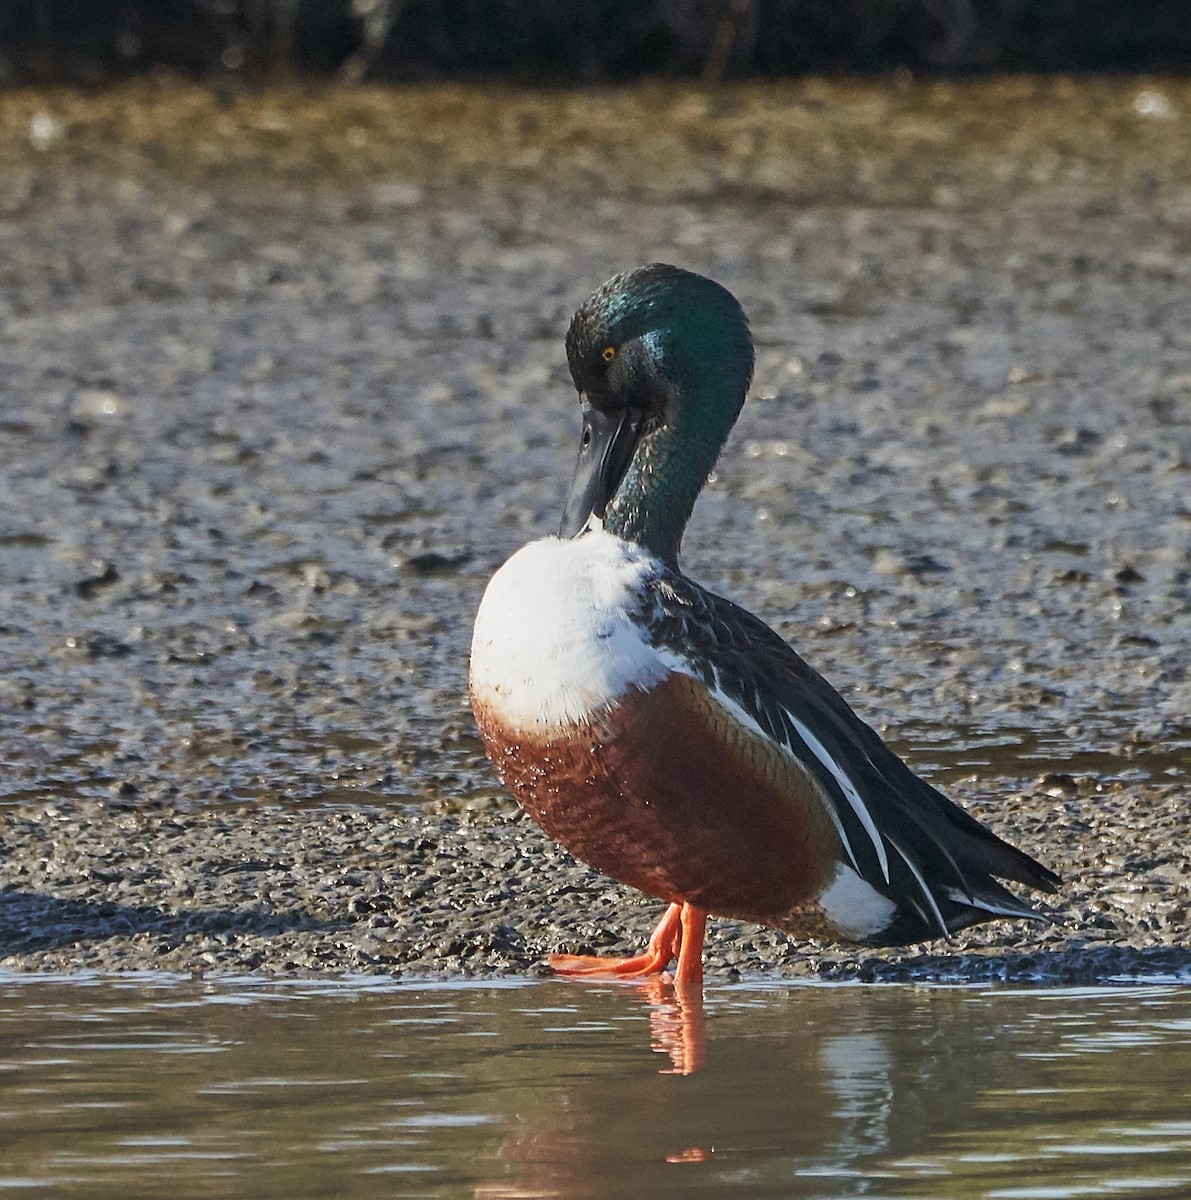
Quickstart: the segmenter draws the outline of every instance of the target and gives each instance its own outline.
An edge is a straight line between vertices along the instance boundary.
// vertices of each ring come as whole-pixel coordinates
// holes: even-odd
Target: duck
[[[701,987],[708,916],[770,926],[792,937],[889,947],[947,938],[970,925],[1000,919],[1052,920],[1004,884],[1054,894],[1060,876],[997,835],[915,773],[814,669],[759,617],[684,576],[678,558],[687,521],[746,400],[755,357],[748,320],[734,295],[711,278],[656,262],[613,276],[578,307],[566,336],[566,355],[583,414],[580,446],[558,533],[524,545],[490,578],[474,621],[468,691],[480,737],[501,779],[533,820],[579,861],[668,905],[642,953],[626,957],[555,953],[547,962],[558,975],[635,978],[660,975],[687,991]]]

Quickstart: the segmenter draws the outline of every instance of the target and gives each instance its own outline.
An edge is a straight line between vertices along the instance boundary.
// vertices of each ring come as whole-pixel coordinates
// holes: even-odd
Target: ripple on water
[[[706,1063],[693,1076],[675,1076],[663,1051],[675,1021],[665,1001],[631,986],[516,981],[488,984],[245,980],[21,980],[0,980],[0,1072],[9,1102],[0,1111],[1,1189],[58,1195],[140,1194],[409,1196],[424,1195],[619,1197],[682,1195],[846,1197],[864,1192],[895,1197],[1185,1195],[1191,1184],[1191,1123],[1186,1116],[1185,1080],[1191,1076],[1191,989],[1171,987],[1007,989],[888,986],[732,986],[708,990]]]

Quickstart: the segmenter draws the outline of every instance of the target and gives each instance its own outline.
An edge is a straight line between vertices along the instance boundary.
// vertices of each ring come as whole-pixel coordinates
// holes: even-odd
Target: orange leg
[[[676,958],[675,986],[681,990],[700,988],[702,983],[702,949],[707,913],[687,903],[672,903],[651,935],[645,951],[639,955],[627,958],[596,956],[551,955],[548,960],[551,969],[560,975],[630,978],[659,974]]]
[[[702,962],[702,952],[708,913],[685,902],[681,909],[681,932],[678,959],[674,977],[675,988],[679,997],[701,991],[703,979]]]

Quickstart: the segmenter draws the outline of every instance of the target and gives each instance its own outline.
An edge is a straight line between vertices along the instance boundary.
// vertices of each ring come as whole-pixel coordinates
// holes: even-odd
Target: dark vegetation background
[[[644,75],[701,77],[707,82],[740,75],[781,75],[807,71],[957,73],[996,71],[1185,71],[1191,63],[1191,0],[0,0],[0,83],[96,82],[165,68],[202,77],[256,80],[293,76],[394,80],[497,76],[542,83],[617,81]]]

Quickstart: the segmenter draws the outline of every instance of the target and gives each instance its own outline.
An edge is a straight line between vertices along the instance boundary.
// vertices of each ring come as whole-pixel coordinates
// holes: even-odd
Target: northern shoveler
[[[548,834],[597,870],[670,903],[644,954],[626,959],[557,955],[549,961],[558,973],[633,976],[661,972],[677,958],[675,982],[688,986],[701,982],[704,927],[708,913],[765,924],[792,934],[885,946],[923,941],[998,917],[1041,918],[997,877],[1053,893],[1060,879],[1033,858],[1003,841],[910,770],[829,684],[756,616],[687,579],[678,568],[679,545],[694,504],[741,409],[752,376],[753,348],[746,318],[737,300],[713,280],[657,263],[618,275],[599,288],[576,312],[565,340],[570,369],[583,406],[582,443],[559,534],[523,546],[491,579],[476,617],[470,672],[471,705],[488,752],[508,788]]]

